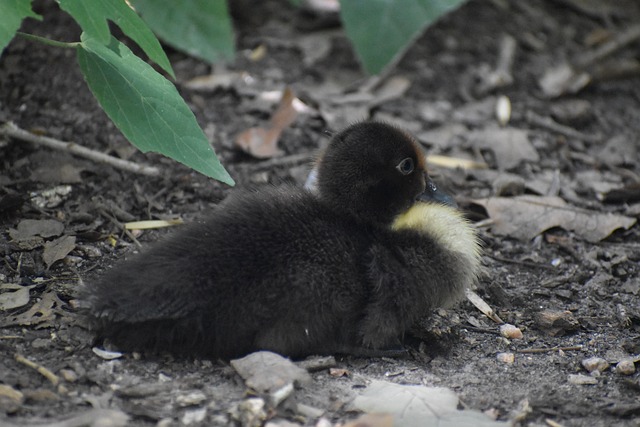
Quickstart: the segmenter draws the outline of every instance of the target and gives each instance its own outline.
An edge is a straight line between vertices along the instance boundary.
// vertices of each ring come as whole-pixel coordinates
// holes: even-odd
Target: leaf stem
[[[17,32],[16,34],[24,38],[29,40],[39,42],[48,45],[56,47],[67,48],[75,48],[81,44],[80,42],[62,42],[50,39],[35,35],[22,32]]]

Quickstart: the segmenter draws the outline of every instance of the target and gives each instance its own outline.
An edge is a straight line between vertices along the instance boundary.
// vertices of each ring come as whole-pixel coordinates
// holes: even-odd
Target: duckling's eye
[[[404,158],[396,167],[403,175],[407,175],[414,171],[414,163],[412,158]]]

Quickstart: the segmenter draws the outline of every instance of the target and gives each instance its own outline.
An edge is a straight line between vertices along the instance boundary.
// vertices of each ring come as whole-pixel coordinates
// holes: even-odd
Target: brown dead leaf
[[[506,427],[507,423],[494,421],[481,412],[470,410],[458,410],[459,400],[453,390],[442,387],[429,387],[414,385],[401,385],[384,381],[373,380],[367,388],[351,402],[351,409],[357,410],[369,413],[385,413],[393,416],[394,425],[409,427],[463,426],[486,427]]]
[[[28,304],[30,299],[29,292],[35,285],[26,286],[6,283],[4,284],[0,284],[0,290],[3,291],[0,295],[0,310],[9,310],[21,307]]]
[[[18,224],[17,229],[10,229],[9,234],[13,240],[26,240],[34,236],[39,236],[45,238],[57,236],[61,235],[64,229],[64,224],[58,221],[49,219],[43,220],[38,220],[24,219]]]
[[[297,116],[297,111],[294,105],[295,96],[292,90],[287,87],[284,91],[278,107],[271,117],[270,124],[268,128],[258,127],[250,128],[242,132],[236,137],[235,144],[245,152],[256,158],[264,159],[273,157],[282,154],[278,147],[278,142],[282,131],[292,124],[295,120]]]
[[[524,130],[506,127],[508,128],[488,128],[470,133],[468,138],[477,148],[490,150],[494,154],[498,169],[503,170],[511,169],[518,166],[522,161],[537,162],[539,159],[539,155],[529,140],[528,133]]]
[[[333,35],[338,33],[334,31],[317,31],[303,36],[295,42],[302,53],[302,59],[305,66],[310,67],[327,57],[331,51]]]
[[[468,134],[469,130],[467,126],[459,123],[450,123],[420,133],[416,136],[420,141],[432,146],[434,146],[441,150],[450,148],[458,144],[463,137]]]
[[[54,291],[48,291],[43,293],[41,299],[37,302],[28,310],[14,316],[9,316],[0,323],[0,327],[37,325],[37,328],[52,327],[57,313],[62,315],[62,307],[65,303],[60,300]]]
[[[411,81],[405,77],[395,76],[387,80],[373,92],[373,99],[369,103],[369,108],[371,108],[389,101],[402,97],[410,87]]]
[[[76,240],[75,236],[70,236],[66,235],[52,241],[46,242],[44,246],[43,259],[49,269],[55,262],[64,258],[74,249]]]
[[[638,144],[640,140],[639,138],[632,138],[622,135],[617,135],[607,141],[597,155],[597,160],[610,166],[634,165],[638,160]]]
[[[596,212],[568,205],[564,200],[558,197],[548,197],[525,195],[511,198],[504,198],[500,197],[475,200],[473,202],[485,208],[493,222],[492,230],[497,234],[510,236],[522,240],[529,240],[551,228],[558,227],[572,231],[583,238],[591,242],[596,242],[605,238],[617,229],[622,228],[627,229],[636,223],[636,219],[617,214]]]

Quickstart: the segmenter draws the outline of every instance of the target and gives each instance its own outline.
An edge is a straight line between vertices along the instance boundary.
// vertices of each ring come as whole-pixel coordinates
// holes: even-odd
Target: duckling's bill
[[[435,202],[439,203],[456,208],[459,207],[455,201],[452,196],[447,193],[443,191],[427,176],[425,190],[418,198],[419,201],[428,202]]]

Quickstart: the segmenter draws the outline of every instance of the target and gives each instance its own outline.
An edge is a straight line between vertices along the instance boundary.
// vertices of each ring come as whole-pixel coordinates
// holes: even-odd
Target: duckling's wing
[[[179,318],[199,310],[206,302],[206,276],[199,279],[202,260],[197,254],[203,243],[196,235],[205,235],[196,224],[188,230],[180,230],[176,234],[128,260],[115,266],[96,282],[88,284],[80,298],[84,301],[92,316],[108,321],[119,322],[139,322],[163,318]]]

